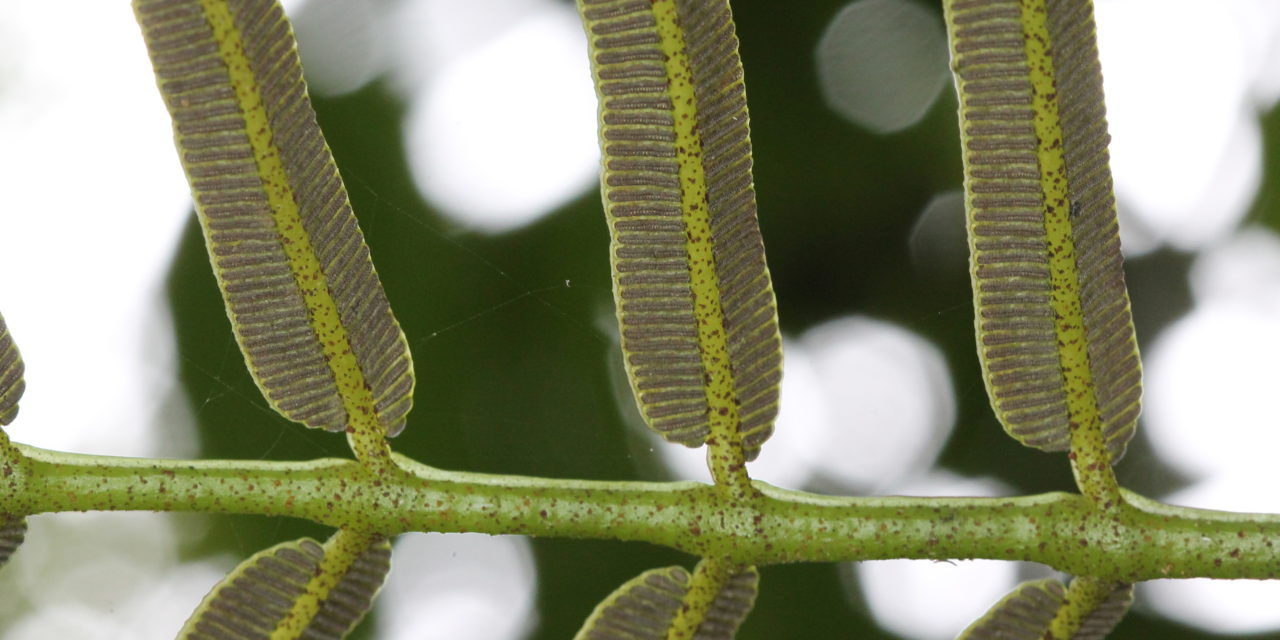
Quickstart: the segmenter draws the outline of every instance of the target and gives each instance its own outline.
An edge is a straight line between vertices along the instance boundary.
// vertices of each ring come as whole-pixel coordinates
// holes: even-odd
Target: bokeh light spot
[[[946,280],[958,277],[964,278],[968,271],[968,245],[966,237],[966,228],[964,194],[959,190],[952,190],[935,195],[925,206],[912,229],[908,242],[912,265],[918,272],[935,280]]]
[[[948,439],[955,419],[955,400],[945,360],[937,348],[919,335],[892,323],[864,317],[848,317],[811,328],[799,339],[800,350],[812,358],[828,422],[809,426],[812,440],[818,444],[812,466],[820,476],[846,487],[875,493],[929,468]],[[805,429],[804,425],[792,424],[784,406],[778,429]]]
[[[600,168],[595,133],[595,98],[587,66],[585,35],[571,7],[550,4],[545,10],[510,28],[446,67],[413,100],[406,118],[406,148],[414,181],[427,200],[452,220],[467,228],[499,233],[529,224],[594,185]]]
[[[1275,363],[1280,360],[1280,336],[1275,329],[1280,323],[1280,238],[1260,229],[1208,250],[1194,263],[1191,278],[1197,305],[1193,311],[1163,331],[1147,358],[1147,391],[1146,428],[1159,455],[1189,472],[1206,476],[1247,467],[1269,468],[1275,451],[1280,448],[1280,430],[1276,430]]]
[[[1222,633],[1239,634],[1268,632],[1280,628],[1280,610],[1275,603],[1280,600],[1280,581],[1185,579],[1181,580],[1157,580],[1139,585],[1138,597],[1161,615],[1185,624]]]
[[[1098,39],[1104,72],[1108,119],[1112,136],[1110,155],[1122,217],[1134,217],[1159,240],[1182,249],[1194,249],[1224,237],[1241,221],[1261,181],[1262,145],[1256,116],[1258,109],[1268,107],[1250,99],[1253,65],[1247,64],[1247,31],[1231,15],[1228,2],[1208,4],[1194,0],[1167,0],[1156,12],[1141,3],[1114,1],[1096,3]],[[1152,244],[1125,248],[1129,255]]]
[[[917,4],[900,0],[860,0],[844,7],[828,25],[817,46],[816,61],[820,87],[829,106],[845,118],[876,133],[890,133],[910,127],[922,118],[948,81],[946,36],[938,16]]]
[[[226,556],[214,560],[179,562],[179,530],[172,515],[151,513],[59,514],[30,516],[27,540],[0,574],[0,588],[7,596],[0,600],[0,615],[5,640],[41,640],[49,638],[73,638],[86,640],[147,639],[172,638],[211,587],[235,564]]]
[[[399,537],[395,542],[393,567],[378,603],[378,637],[388,640],[416,640],[422,638],[449,638],[453,640],[515,640],[526,637],[536,622],[534,607],[537,579],[531,548],[526,539],[515,536],[491,536],[476,534],[411,533]]]
[[[317,94],[335,96],[356,91],[371,81],[384,70],[386,53],[383,46],[385,39],[381,32],[381,11],[379,0],[310,0],[305,2],[296,2],[296,7],[285,7],[295,31],[300,58],[305,69],[309,92]]]

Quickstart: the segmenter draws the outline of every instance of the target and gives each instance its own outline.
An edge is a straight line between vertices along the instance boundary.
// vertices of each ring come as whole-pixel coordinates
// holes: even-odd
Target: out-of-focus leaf
[[[18,403],[25,389],[24,375],[24,365],[20,354],[4,321],[0,316],[0,425],[9,425],[17,415],[19,408]]]
[[[413,372],[407,344],[378,280],[334,162],[318,126],[305,88],[292,30],[276,0],[135,0],[133,5],[149,51],[162,96],[173,119],[176,143],[189,181],[214,268],[236,336],[252,374],[273,407],[287,417],[310,427],[394,435],[402,429],[412,401]]]
[[[5,565],[23,542],[27,531],[27,524],[25,518],[17,518],[9,516],[0,516],[0,566]]]
[[[340,530],[323,547],[309,538],[274,546],[251,557],[226,576],[206,597],[189,619],[178,637],[183,640],[247,640],[251,638],[338,640],[345,637],[367,613],[390,568],[390,543],[384,538],[374,539]]]
[[[24,367],[21,357],[4,320],[0,316],[0,425],[9,425],[18,414],[18,403],[25,388],[23,375]],[[5,564],[25,539],[27,528],[26,519],[0,513],[0,567]],[[16,455],[9,445],[7,435],[0,431],[0,447],[6,454]]]
[[[1140,366],[1123,273],[1107,144],[1108,140],[1092,6],[1090,0],[948,0],[945,4],[960,106],[971,260],[979,350],[992,403],[1007,432],[1025,444],[1045,450],[1072,450],[1111,463],[1120,457],[1133,434],[1140,407]]]
[[[753,460],[772,430],[778,407],[781,355],[776,307],[757,221],[748,120],[737,41],[727,0],[578,0],[587,32],[594,80],[600,104],[603,202],[612,236],[613,285],[626,367],[637,404],[648,425],[667,440],[693,446],[719,441],[739,459]]]

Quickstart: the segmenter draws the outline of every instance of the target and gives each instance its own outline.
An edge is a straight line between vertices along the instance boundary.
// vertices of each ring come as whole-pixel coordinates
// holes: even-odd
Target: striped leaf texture
[[[1060,581],[1050,578],[1021,584],[992,607],[983,617],[976,621],[959,636],[960,640],[1038,640],[1044,637],[1065,597],[1065,587]]]
[[[0,566],[6,564],[23,542],[27,531],[27,524],[25,518],[19,518],[5,515],[0,517]]]
[[[689,579],[689,573],[679,566],[650,570],[625,583],[599,604],[576,636],[574,640],[665,640],[667,631],[680,607]]]
[[[771,432],[777,412],[781,371],[781,346],[774,298],[757,221],[747,109],[736,37],[727,0],[578,0],[588,36],[592,70],[599,101],[603,201],[610,230],[614,293],[626,368],[639,408],[648,425],[667,440],[695,447],[712,440],[738,445],[746,460],[754,459]]]
[[[961,640],[1101,640],[1109,633],[1127,612],[1132,602],[1132,584],[1102,584],[1087,578],[1074,580],[1070,588],[1065,587],[1058,579],[1049,578],[1021,584],[960,635]]]
[[[1072,637],[1073,640],[1102,640],[1107,636],[1127,613],[1133,602],[1133,586],[1129,584],[1121,584],[1107,590],[1100,601],[1081,614],[1081,618],[1078,629]],[[1077,586],[1073,581],[1072,588]],[[1072,595],[1069,589],[1068,598]]]
[[[758,591],[759,573],[753,568],[748,571],[732,575],[720,589],[698,627],[694,640],[733,640],[737,630],[753,608]]]
[[[338,640],[347,636],[371,609],[390,569],[391,545],[388,539],[380,538],[362,548],[320,605],[317,614],[307,625],[301,638],[308,640]]]
[[[689,594],[697,589],[694,576],[680,566],[649,570],[624,584],[598,605],[574,640],[666,640],[682,608],[687,607]],[[733,575],[716,588],[714,595],[700,620],[693,638],[697,640],[731,640],[754,604],[758,588],[758,572],[753,568]]]
[[[1083,446],[1107,450],[1102,459],[1116,461],[1134,432],[1140,408],[1140,364],[1123,273],[1109,158],[1107,128],[1091,0],[946,0],[945,5],[960,107],[968,225],[979,353],[993,406],[1005,429],[1021,443],[1047,451],[1077,449],[1073,437]]]
[[[0,425],[9,425],[15,418],[19,409],[18,403],[25,389],[23,361],[4,320],[0,316]]]
[[[390,568],[390,543],[382,537],[371,542],[357,537],[357,542],[365,542],[353,553],[334,542],[344,540],[341,531],[324,546],[308,538],[274,546],[251,557],[226,576],[205,598],[178,636],[180,640],[238,640],[278,638],[318,640],[339,640],[347,636],[369,610]]]
[[[328,147],[317,124],[304,82],[291,28],[276,0],[134,0],[133,6],[144,35],[163,99],[172,117],[176,143],[190,185],[211,258],[234,331],[255,380],[273,407],[288,418],[310,427],[363,431],[370,420],[389,436],[401,431],[411,404],[414,379],[407,343],[385,297]]]

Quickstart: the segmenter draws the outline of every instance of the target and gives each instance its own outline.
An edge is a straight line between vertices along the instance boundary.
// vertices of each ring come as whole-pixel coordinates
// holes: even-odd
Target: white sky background
[[[18,441],[57,449],[116,455],[192,455],[190,427],[172,378],[175,355],[161,283],[191,204],[137,29],[125,4],[96,0],[0,1],[0,169],[7,198],[0,224],[0,309],[25,356],[28,388],[11,435]],[[1266,438],[1278,424],[1272,363],[1280,359],[1280,240],[1265,230],[1236,230],[1261,178],[1261,147],[1257,115],[1280,95],[1280,2],[1163,0],[1156,15],[1147,2],[1099,1],[1098,11],[1117,189],[1130,256],[1164,244],[1199,253],[1192,278],[1196,309],[1155,339],[1149,354],[1145,428],[1169,461],[1203,481],[1169,501],[1238,510],[1280,510],[1260,488],[1277,486]],[[594,108],[581,50],[581,36],[564,6],[547,0],[402,0],[390,2],[390,21],[368,21],[377,0],[291,2],[316,90],[350,91],[383,72],[410,104],[410,163],[423,193],[461,228],[498,231],[525,225],[595,185]],[[782,486],[817,482],[886,492],[953,482],[927,471],[955,417],[944,363],[935,348],[901,328],[868,318],[846,318],[789,339],[788,375],[779,434],[754,468]],[[0,576],[0,589],[23,597],[0,601],[3,638],[168,638],[233,558],[177,566],[175,550],[183,529],[154,514],[62,515],[34,517],[29,541]],[[412,566],[455,541],[451,552],[500,563],[491,573],[516,579],[475,589],[469,603],[406,600],[433,611],[512,611],[477,638],[517,638],[525,634],[536,572],[523,540],[498,537],[485,552],[466,537],[414,536],[399,543],[397,566]],[[1186,622],[1246,632],[1280,628],[1273,604],[1280,585],[1160,582],[1138,596],[1157,611]],[[920,462],[891,485],[877,485],[822,461],[804,425],[844,425],[855,415],[895,416],[893,456]],[[916,82],[910,91],[894,92],[891,68],[845,79],[872,78],[866,85],[828,92],[836,109],[853,99],[850,115],[881,112],[865,125],[880,132],[909,127],[947,85]],[[503,73],[519,74],[531,91],[576,96],[544,113],[529,108],[538,140],[519,140],[520,124],[499,131],[483,126],[495,81],[469,81]],[[812,381],[846,380],[845,391],[869,372],[899,383],[904,398],[937,397],[935,406],[906,405],[891,394],[875,394],[875,407],[849,408],[843,388]],[[872,612],[906,637],[939,637],[930,630],[902,626],[920,600],[870,598]],[[941,29],[889,0],[865,0],[888,10],[892,29]],[[840,78],[837,51],[814,44],[824,77]],[[98,564],[53,549],[75,549],[91,532]],[[546,149],[550,139],[562,160],[520,158],[513,150]],[[424,588],[425,580],[388,590],[386,605]],[[514,183],[498,160],[540,172]],[[397,639],[406,614],[388,614],[384,636]],[[871,570],[857,573],[858,593],[877,593]],[[306,52],[308,34],[321,41],[345,44]],[[992,581],[1013,585],[1008,568],[992,568]],[[850,431],[834,430],[822,438],[848,439]],[[796,468],[821,469],[820,476],[796,475]],[[36,616],[15,619],[28,606]]]

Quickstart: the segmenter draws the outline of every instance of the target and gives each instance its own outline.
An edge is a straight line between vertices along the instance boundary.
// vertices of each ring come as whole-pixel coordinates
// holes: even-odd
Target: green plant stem
[[[1270,579],[1280,577],[1280,557],[1273,545],[1280,539],[1280,516],[1220,512],[1167,506],[1125,491],[1122,506],[1102,511],[1081,495],[1060,493],[1008,498],[827,497],[756,484],[762,495],[746,505],[730,503],[715,486],[696,483],[654,483],[560,480],[441,471],[394,454],[401,471],[373,477],[353,460],[329,459],[301,462],[153,460],[66,454],[15,444],[26,458],[8,466],[14,471],[0,487],[0,510],[15,515],[68,511],[111,510],[188,511],[298,517],[337,527],[353,527],[387,536],[408,531],[465,532],[642,541],[749,565],[795,562],[912,558],[940,560],[982,558],[1039,562],[1069,573],[1126,582],[1157,578],[1194,577]]]

